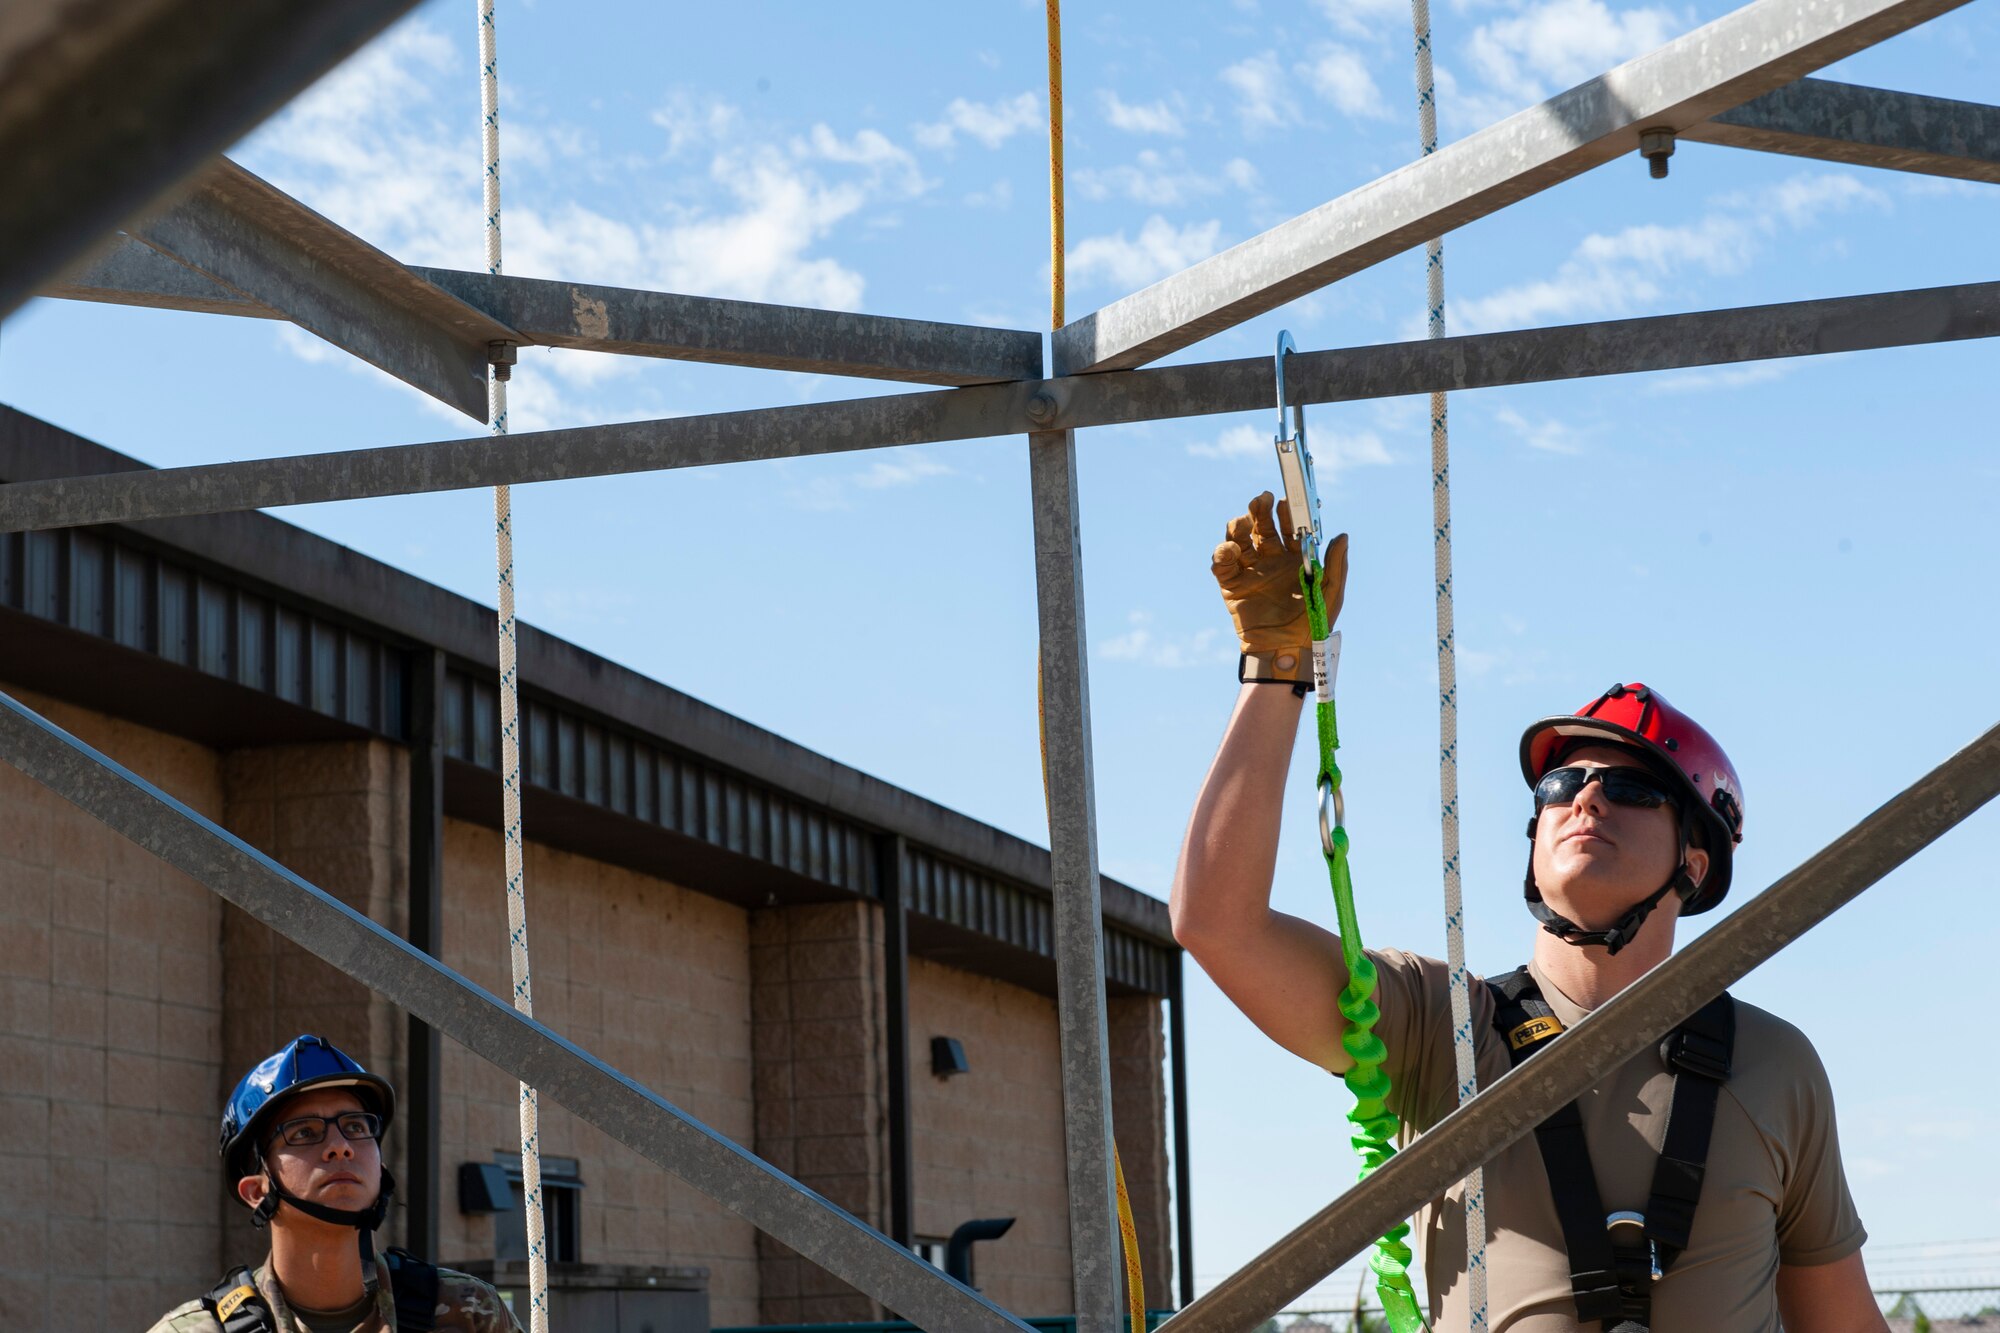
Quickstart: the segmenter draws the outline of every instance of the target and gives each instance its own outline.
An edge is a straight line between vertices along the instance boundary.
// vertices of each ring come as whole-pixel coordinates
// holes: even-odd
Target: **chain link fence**
[[[1891,1333],[2000,1333],[2000,1286],[1977,1287],[1934,1287],[1875,1292]],[[1389,1333],[1380,1308],[1369,1304],[1287,1310],[1257,1328],[1253,1333]]]
[[[1935,1287],[1897,1291],[1878,1291],[1876,1295],[1891,1333],[1995,1333],[2000,1329],[2000,1287],[1977,1287],[1963,1288]]]

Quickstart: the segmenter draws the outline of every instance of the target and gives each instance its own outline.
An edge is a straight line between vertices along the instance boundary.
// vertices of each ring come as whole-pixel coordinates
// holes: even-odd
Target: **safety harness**
[[[1705,1171],[1719,1092],[1730,1076],[1735,1032],[1734,1001],[1725,991],[1665,1037],[1659,1052],[1674,1077],[1667,1128],[1644,1212],[1606,1212],[1598,1188],[1577,1103],[1570,1102],[1537,1127],[1536,1134],[1569,1258],[1572,1286],[1579,1322],[1602,1321],[1606,1333],[1649,1333],[1653,1287],[1687,1248]],[[1525,966],[1504,977],[1485,981],[1495,1005],[1495,1026],[1517,1068],[1564,1028]]]
[[[395,1305],[396,1333],[435,1333],[439,1276],[438,1268],[399,1248],[389,1248],[384,1254]],[[257,1289],[251,1269],[238,1266],[202,1299],[203,1306],[215,1317],[225,1333],[278,1333],[275,1314]]]

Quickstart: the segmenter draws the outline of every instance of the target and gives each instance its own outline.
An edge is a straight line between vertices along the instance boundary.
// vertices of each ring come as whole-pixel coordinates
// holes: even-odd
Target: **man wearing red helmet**
[[[1877,1333],[1885,1329],[1861,1263],[1863,1233],[1841,1168],[1830,1085],[1810,1042],[1792,1025],[1724,995],[1485,1166],[1489,1326],[1500,1333],[1566,1333],[1577,1328],[1745,1333]],[[1541,926],[1527,967],[1471,986],[1476,1075],[1483,1088],[1669,955],[1678,917],[1712,909],[1726,894],[1743,818],[1742,787],[1719,744],[1654,689],[1616,684],[1576,713],[1539,720],[1523,736],[1520,761],[1534,800],[1525,898]],[[1348,980],[1338,939],[1317,925],[1270,909],[1284,786],[1311,667],[1298,552],[1266,493],[1230,524],[1211,566],[1241,639],[1243,688],[1191,817],[1171,896],[1175,936],[1233,1002],[1275,1042],[1338,1075],[1351,1067],[1335,997]],[[1445,963],[1397,949],[1372,950],[1393,1108],[1412,1137],[1442,1120],[1458,1104],[1448,972]],[[1422,1209],[1417,1220],[1433,1327],[1453,1333],[1469,1328],[1462,1185]],[[1341,607],[1348,556],[1344,534],[1328,546],[1323,585],[1330,623]]]
[[[243,1075],[225,1104],[219,1141],[225,1188],[271,1236],[271,1255],[254,1271],[237,1267],[201,1299],[188,1301],[160,1318],[150,1333],[521,1333],[511,1313],[493,1287],[467,1274],[440,1268],[397,1249],[376,1256],[371,1237],[386,1215],[395,1184],[382,1159],[379,1140],[394,1117],[396,1099],[391,1085],[318,1036],[301,1035]]]

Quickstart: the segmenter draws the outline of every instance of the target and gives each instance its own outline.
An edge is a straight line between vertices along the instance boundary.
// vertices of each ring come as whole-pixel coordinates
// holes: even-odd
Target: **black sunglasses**
[[[1597,767],[1569,766],[1550,770],[1539,779],[1534,788],[1535,809],[1538,813],[1547,806],[1571,804],[1586,785],[1594,781],[1601,782],[1604,795],[1612,804],[1650,809],[1675,803],[1674,794],[1647,770],[1635,767]]]
[[[277,1126],[273,1138],[293,1147],[315,1146],[325,1141],[329,1125],[336,1129],[344,1139],[351,1141],[379,1140],[384,1124],[381,1117],[371,1113],[350,1110],[331,1117],[303,1116],[287,1120]]]

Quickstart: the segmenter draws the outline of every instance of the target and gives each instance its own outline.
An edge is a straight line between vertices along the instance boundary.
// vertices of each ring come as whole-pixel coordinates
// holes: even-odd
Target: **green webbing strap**
[[[1341,1042],[1354,1063],[1343,1079],[1357,1100],[1348,1114],[1353,1127],[1351,1142],[1362,1163],[1362,1179],[1393,1155],[1399,1118],[1385,1105],[1392,1083],[1381,1067],[1388,1052],[1373,1030],[1381,1014],[1373,999],[1377,980],[1375,966],[1363,951],[1348,860],[1349,839],[1338,812],[1341,775],[1334,756],[1338,747],[1337,716],[1323,654],[1330,629],[1321,583],[1321,552],[1309,549],[1301,575],[1313,641],[1318,688],[1316,710],[1319,756],[1317,783],[1320,801],[1323,845],[1336,907],[1342,951],[1349,978],[1337,1001],[1347,1025]],[[1410,1228],[1406,1222],[1395,1225],[1379,1239],[1370,1263],[1391,1333],[1420,1333],[1426,1326],[1408,1274],[1412,1251],[1405,1241]]]

